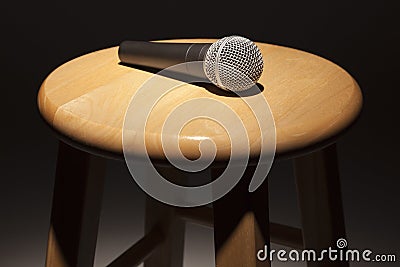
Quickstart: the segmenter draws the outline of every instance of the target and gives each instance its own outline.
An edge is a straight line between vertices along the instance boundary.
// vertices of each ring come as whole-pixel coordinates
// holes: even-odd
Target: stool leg
[[[105,160],[74,148],[60,142],[59,148],[53,197],[50,228],[47,251],[46,267],[84,267],[93,266],[101,204],[105,167]]]
[[[331,248],[336,249],[336,241],[340,238],[345,238],[345,229],[338,167],[336,149],[334,144],[319,151],[294,159],[294,169],[295,173],[298,197],[298,201],[301,215],[303,238],[304,247],[308,249],[314,249],[319,250]],[[312,267],[329,266],[348,266],[348,262],[309,262],[308,266]]]
[[[269,249],[269,220],[268,197],[268,188],[266,180],[254,193],[248,193],[248,185],[256,167],[248,167],[239,183],[228,193],[223,197],[213,203],[214,229],[215,261],[217,267],[263,267],[270,266],[269,260],[261,261],[257,259],[257,253],[260,249],[264,249],[265,244]],[[223,172],[223,169],[213,169],[212,176],[216,178]]]
[[[144,267],[178,267],[183,266],[184,250],[185,224],[183,220],[177,219],[175,207],[165,204],[147,196],[146,199],[145,232],[147,234],[151,232],[156,227],[161,230],[165,238],[163,241],[144,262]],[[165,177],[173,177],[172,180],[178,179],[182,178],[180,173],[175,171],[173,167],[157,167],[158,171]]]

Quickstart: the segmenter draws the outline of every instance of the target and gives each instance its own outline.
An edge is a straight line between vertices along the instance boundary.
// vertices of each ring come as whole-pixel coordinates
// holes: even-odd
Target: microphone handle
[[[211,45],[211,43],[163,43],[139,41],[124,41],[119,45],[118,55],[120,60],[124,63],[138,65],[160,69],[164,69],[177,64],[193,61],[200,61],[204,60],[205,55],[208,49]]]

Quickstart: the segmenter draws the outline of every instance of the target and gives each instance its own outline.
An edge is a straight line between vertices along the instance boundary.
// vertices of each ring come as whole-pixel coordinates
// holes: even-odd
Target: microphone
[[[225,90],[236,92],[247,90],[255,84],[261,76],[263,69],[263,60],[262,55],[257,45],[250,40],[246,38],[238,36],[229,36],[218,40],[214,43],[163,43],[139,41],[124,41],[120,44],[118,52],[119,59],[124,63],[162,69],[178,64],[194,61],[203,61],[203,70],[206,77],[215,85]]]

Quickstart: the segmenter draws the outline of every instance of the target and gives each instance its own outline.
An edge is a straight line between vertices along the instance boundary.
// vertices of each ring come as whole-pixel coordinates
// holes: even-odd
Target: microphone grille
[[[233,91],[242,91],[248,89],[256,83],[262,74],[263,68],[263,60],[261,52],[255,44],[250,40],[246,38],[238,36],[228,36],[230,37],[225,37],[212,44],[205,55],[203,66],[205,74],[209,80],[222,89]]]

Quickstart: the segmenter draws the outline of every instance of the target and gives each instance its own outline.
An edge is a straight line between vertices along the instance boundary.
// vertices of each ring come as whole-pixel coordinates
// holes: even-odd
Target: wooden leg
[[[99,220],[103,187],[105,167],[105,160],[82,151],[78,150],[60,142],[58,156],[51,217],[51,221],[47,251],[46,266],[51,267],[86,267],[93,266]]]
[[[266,245],[269,249],[269,220],[268,197],[268,188],[266,180],[254,193],[248,193],[248,186],[251,178],[254,171],[254,167],[248,167],[241,180],[228,194],[213,203],[214,229],[215,257],[216,267],[260,267],[271,266],[268,260],[260,262],[257,258],[257,252]],[[214,169],[212,175],[217,178],[224,169]]]
[[[178,267],[183,266],[184,247],[185,225],[183,220],[178,219],[175,207],[162,203],[148,196],[147,195],[146,203],[145,234],[148,234],[156,228],[162,232],[165,237],[163,242],[156,249],[144,262],[144,267]],[[172,167],[157,167],[158,171],[165,177],[169,177],[173,181],[182,180],[181,173],[177,172]]]
[[[160,229],[156,228],[149,233],[148,233],[141,239],[129,248],[124,252],[117,258],[110,263],[107,267],[122,267],[137,266],[150,256],[153,252],[164,240],[164,234]]]
[[[340,238],[346,238],[345,232],[344,219],[341,195],[336,149],[335,144],[324,149],[296,159],[294,161],[294,168],[296,179],[299,206],[301,215],[304,248],[313,249],[319,250],[331,248],[336,249],[336,241]],[[325,266],[348,266],[348,262],[309,262],[308,266],[316,267]]]

